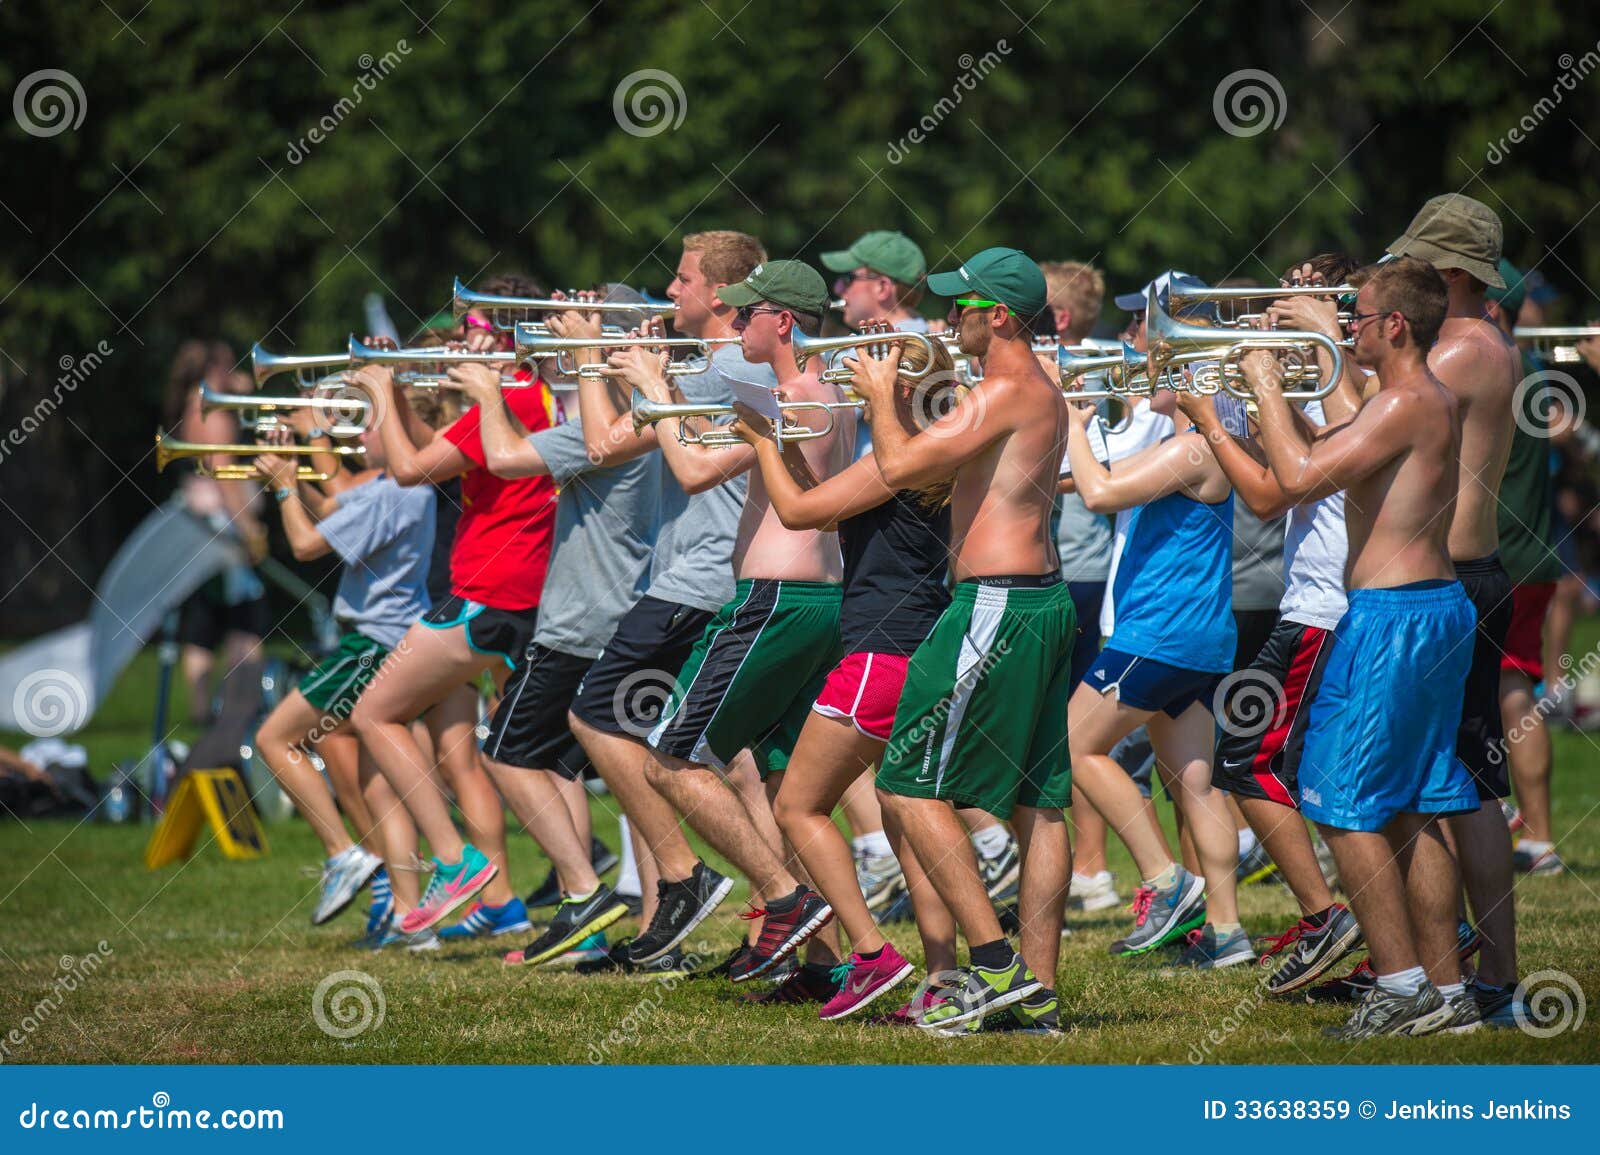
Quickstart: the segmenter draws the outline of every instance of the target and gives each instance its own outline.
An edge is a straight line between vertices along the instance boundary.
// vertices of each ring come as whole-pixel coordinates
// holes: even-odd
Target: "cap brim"
[[[1147,296],[1142,292],[1119,295],[1112,300],[1117,309],[1127,312],[1144,312],[1147,307]]]
[[[1497,265],[1451,252],[1433,243],[1404,235],[1389,245],[1386,251],[1395,256],[1410,256],[1426,261],[1436,269],[1461,269],[1491,287],[1504,288],[1505,282]]]
[[[728,305],[737,308],[756,303],[763,299],[759,293],[743,282],[725,285],[718,289],[716,294],[719,300]]]
[[[927,291],[937,296],[953,298],[963,296],[975,291],[957,272],[942,272],[929,275],[926,283]]]
[[[848,250],[826,252],[820,255],[820,263],[831,272],[840,273],[851,271],[861,263]]]

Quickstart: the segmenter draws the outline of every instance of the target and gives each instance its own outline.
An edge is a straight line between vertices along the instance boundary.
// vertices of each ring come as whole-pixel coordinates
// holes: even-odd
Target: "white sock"
[[[1260,842],[1252,828],[1247,827],[1238,830],[1238,855],[1242,858],[1251,852]]]
[[[883,857],[888,856],[892,857],[892,849],[885,833],[880,830],[865,833],[855,836],[852,840],[852,846],[856,855],[860,856]]]
[[[1009,832],[1003,825],[997,824],[979,830],[971,835],[971,840],[981,856],[986,859],[992,859],[1002,854],[1005,850],[1010,838]]]
[[[565,896],[568,900],[579,902],[587,901],[597,892],[592,890],[584,894],[569,894]]]
[[[1450,984],[1442,985],[1437,988],[1442,996],[1448,1001],[1458,995],[1462,994],[1464,990],[1464,984],[1460,982]]]
[[[621,844],[621,864],[615,889],[617,894],[630,897],[640,897],[642,893],[628,820],[625,815],[619,819],[619,825]]]
[[[1404,996],[1410,996],[1419,993],[1428,982],[1425,972],[1419,965],[1406,970],[1386,975],[1378,975],[1376,982],[1378,988],[1388,993]]]
[[[1553,849],[1553,843],[1525,837],[1519,841],[1518,848],[1534,856],[1542,855]]]

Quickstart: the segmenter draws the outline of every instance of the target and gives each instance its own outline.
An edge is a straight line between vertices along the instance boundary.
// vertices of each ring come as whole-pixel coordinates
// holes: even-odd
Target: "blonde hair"
[[[948,345],[936,336],[932,336],[931,368],[915,384],[913,394],[912,419],[921,428],[925,428],[955,404],[967,388],[956,381],[953,355]],[[936,510],[949,503],[953,495],[954,480],[953,476],[915,490],[924,509],[929,511]],[[930,364],[930,353],[920,341],[908,341],[901,344],[901,369],[919,373]]]
[[[698,253],[701,259],[701,269],[709,281],[724,284],[733,284],[744,280],[759,265],[767,259],[766,252],[758,239],[746,233],[729,230],[714,230],[686,234],[682,243],[684,251]]]
[[[1105,281],[1103,273],[1088,263],[1075,261],[1044,262],[1040,267],[1046,278],[1048,300],[1051,306],[1064,306],[1072,312],[1071,331],[1059,336],[1076,340],[1090,335],[1101,314],[1105,292]]]

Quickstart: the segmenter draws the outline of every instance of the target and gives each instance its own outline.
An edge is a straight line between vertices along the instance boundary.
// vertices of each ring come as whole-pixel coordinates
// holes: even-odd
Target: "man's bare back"
[[[1470,560],[1488,556],[1498,548],[1498,492],[1510,452],[1513,432],[1512,400],[1520,375],[1520,360],[1515,346],[1500,329],[1484,317],[1447,317],[1428,359],[1430,369],[1457,400],[1461,426],[1459,492],[1449,535],[1449,554],[1455,560]]]

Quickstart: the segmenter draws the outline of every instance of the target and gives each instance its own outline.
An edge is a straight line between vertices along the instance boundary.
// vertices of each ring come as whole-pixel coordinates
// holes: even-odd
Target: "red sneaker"
[[[803,886],[788,910],[755,909],[740,916],[747,919],[760,917],[764,919],[756,945],[743,957],[733,961],[728,973],[730,979],[736,983],[763,975],[791,954],[812,935],[833,918],[832,908],[820,894]]]

